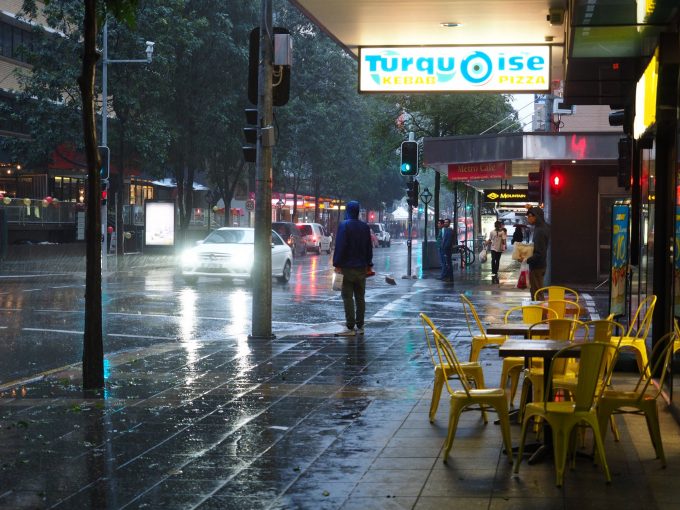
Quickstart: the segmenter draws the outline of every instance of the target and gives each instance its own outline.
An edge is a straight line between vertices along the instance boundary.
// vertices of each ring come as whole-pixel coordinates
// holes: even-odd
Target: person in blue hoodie
[[[340,223],[337,230],[333,264],[336,273],[343,273],[343,281],[341,293],[345,313],[346,329],[336,334],[338,336],[363,335],[364,331],[366,276],[371,272],[373,252],[369,226],[359,219],[360,206],[357,201],[351,201],[346,204],[345,220]]]

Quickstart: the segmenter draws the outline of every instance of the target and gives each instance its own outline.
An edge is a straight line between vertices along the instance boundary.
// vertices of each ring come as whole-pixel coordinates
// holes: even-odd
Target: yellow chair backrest
[[[675,354],[679,349],[680,351],[680,324],[678,323],[678,319],[674,319],[674,326],[675,336],[673,352]]]
[[[599,396],[597,392],[598,387],[603,388],[604,384],[597,385],[600,381],[604,382],[608,380],[614,364],[609,362],[616,353],[616,349],[611,343],[597,342],[590,342],[582,344],[573,344],[560,351],[563,353],[568,350],[579,349],[580,353],[578,368],[577,386],[573,393],[574,407],[575,411],[587,411],[591,409]],[[555,362],[560,356],[559,352],[553,359],[550,370],[553,371],[553,366],[558,366]]]
[[[420,313],[419,315],[423,323],[424,331],[432,363],[435,367],[437,365],[437,361],[435,357],[436,353],[436,347],[434,342],[434,335],[439,331],[434,325],[429,317],[425,313]]]
[[[638,401],[644,398],[657,398],[662,391],[669,364],[672,358],[675,342],[679,339],[675,331],[674,331],[663,335],[654,345],[647,365],[641,373],[640,377],[635,387],[634,391],[639,393]],[[651,387],[654,391],[650,394],[647,394],[647,390]],[[654,377],[658,377],[657,381],[653,383]]]
[[[563,318],[568,315],[570,315],[576,318],[580,317],[581,313],[581,308],[579,304],[573,301],[566,300],[562,299],[552,299],[542,302],[542,306],[544,306],[555,311],[557,314],[558,318]]]
[[[605,342],[610,342],[612,337],[621,337],[625,331],[625,327],[621,324],[610,319],[599,319],[585,322],[585,324],[588,328],[588,341]]]
[[[508,324],[511,315],[520,310],[522,314],[522,322],[525,324],[532,324],[544,320],[544,316],[548,314],[548,318],[557,318],[557,313],[553,310],[545,308],[539,305],[520,305],[512,308],[507,311],[504,318],[504,322]]]
[[[457,377],[469,397],[471,387],[456,355],[453,347],[445,336],[438,331],[434,333],[434,338],[437,351],[439,365],[443,368],[449,367],[453,367]],[[445,379],[445,383],[448,391],[451,395],[453,391],[447,377]]]
[[[540,324],[548,324],[549,328],[549,339],[569,341],[579,337],[588,338],[588,327],[584,322],[574,319],[554,318],[556,319],[547,319],[539,322],[533,325],[529,328],[529,338],[534,338],[536,335],[532,333],[534,327]]]
[[[486,338],[487,334],[474,306],[469,299],[462,294],[460,294],[461,301],[464,309],[467,326],[471,336],[473,337],[478,336],[482,336]],[[474,323],[477,327],[478,333],[474,332]]]
[[[569,300],[579,303],[579,296],[576,291],[568,287],[552,285],[540,288],[534,293],[533,299],[537,301],[543,300],[541,298],[546,290],[548,291],[548,300]]]
[[[649,295],[639,305],[630,323],[629,328],[626,334],[627,337],[633,337],[643,339],[647,338],[651,325],[653,313],[657,299],[656,295]],[[635,327],[639,320],[639,326]]]

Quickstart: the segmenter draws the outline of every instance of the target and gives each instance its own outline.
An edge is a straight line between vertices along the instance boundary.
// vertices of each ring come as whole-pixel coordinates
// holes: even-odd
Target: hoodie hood
[[[360,205],[358,201],[349,201],[346,205],[345,219],[358,219],[360,210]]]
[[[528,212],[535,216],[539,225],[546,224],[543,209],[534,206],[529,209]]]

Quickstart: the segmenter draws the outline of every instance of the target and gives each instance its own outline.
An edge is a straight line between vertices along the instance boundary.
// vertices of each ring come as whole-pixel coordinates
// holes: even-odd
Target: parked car
[[[370,223],[369,226],[376,236],[380,245],[384,247],[389,247],[391,244],[391,234],[387,231],[382,223]]]
[[[304,256],[306,253],[306,246],[298,229],[295,223],[289,222],[272,222],[272,229],[278,233],[284,241],[292,250],[293,257],[300,256]]]
[[[370,233],[370,234],[372,245],[373,248],[377,248],[379,246],[379,242],[378,238],[373,230],[371,228]]]
[[[332,238],[323,226],[317,223],[301,223],[296,225],[301,234],[306,246],[307,251],[312,251],[319,254],[323,251],[330,254],[332,246]]]
[[[198,245],[187,250],[182,255],[181,262],[181,272],[184,279],[187,283],[195,283],[199,276],[210,277],[218,277],[228,280],[234,278],[247,279],[251,277],[254,258],[254,228],[242,228],[224,227],[213,231]],[[292,267],[292,252],[290,248],[276,232],[272,231],[272,276],[276,277],[282,283],[289,281]]]

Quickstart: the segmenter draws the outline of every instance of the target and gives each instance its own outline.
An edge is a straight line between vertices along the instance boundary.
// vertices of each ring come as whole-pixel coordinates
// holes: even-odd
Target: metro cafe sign
[[[402,47],[359,47],[359,92],[373,93],[418,92],[547,92],[550,86],[550,47],[546,45],[536,46],[424,46]]]

